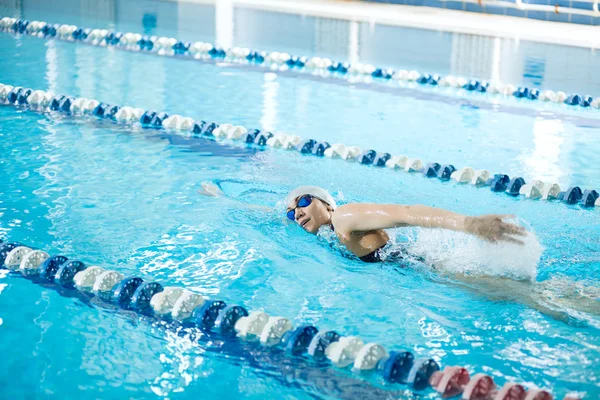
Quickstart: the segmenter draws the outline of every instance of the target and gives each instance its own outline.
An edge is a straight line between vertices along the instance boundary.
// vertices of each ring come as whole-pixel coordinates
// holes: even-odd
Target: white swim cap
[[[336,203],[334,199],[329,192],[322,188],[314,186],[301,186],[292,190],[288,195],[286,200],[286,204],[288,207],[300,196],[308,194],[328,204],[334,209],[336,208]]]

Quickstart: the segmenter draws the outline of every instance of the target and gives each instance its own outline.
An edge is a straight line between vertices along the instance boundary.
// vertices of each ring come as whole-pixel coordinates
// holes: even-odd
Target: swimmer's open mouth
[[[310,220],[310,218],[308,218],[303,222],[301,223],[301,227],[302,225],[303,229]]]

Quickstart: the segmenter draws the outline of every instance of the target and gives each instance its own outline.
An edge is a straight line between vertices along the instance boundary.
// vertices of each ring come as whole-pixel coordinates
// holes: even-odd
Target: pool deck
[[[318,17],[322,17],[381,24],[496,37],[598,49],[600,45],[600,27],[585,25],[536,20],[516,17],[424,7],[420,7],[347,0],[164,0],[168,1],[207,4],[214,4],[218,7],[241,7]]]

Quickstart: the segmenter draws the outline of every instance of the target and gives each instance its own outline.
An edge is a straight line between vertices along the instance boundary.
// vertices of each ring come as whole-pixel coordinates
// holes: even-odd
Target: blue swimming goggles
[[[290,220],[295,221],[295,212],[296,208],[301,207],[305,207],[309,206],[312,202],[312,196],[308,195],[302,195],[298,200],[296,207],[287,211],[286,215]]]

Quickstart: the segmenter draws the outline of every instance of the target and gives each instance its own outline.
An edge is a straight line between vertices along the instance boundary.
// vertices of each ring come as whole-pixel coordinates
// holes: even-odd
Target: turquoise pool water
[[[388,349],[406,349],[449,365],[457,364],[492,375],[501,384],[508,379],[552,389],[559,396],[571,391],[586,392],[592,399],[600,393],[600,304],[600,213],[575,206],[522,200],[408,174],[286,152],[220,145],[204,139],[187,139],[155,131],[125,130],[109,124],[82,122],[0,106],[0,238],[20,241],[124,273],[151,276],[168,285],[188,286],[203,295],[290,318],[294,324],[309,323],[381,343]],[[586,187],[600,187],[600,167],[595,163],[598,113],[557,108],[541,109],[526,103],[504,103],[494,107],[478,107],[450,95],[441,100],[426,92],[396,93],[228,67],[0,34],[0,82],[203,118],[417,156],[427,160],[459,164]],[[59,398],[234,397],[261,398],[277,393],[280,398],[408,396],[403,386],[385,385],[377,377],[346,372],[293,374],[265,355],[243,356],[219,343],[196,343],[143,319],[90,305],[6,273],[0,277],[0,369],[14,372],[0,376],[0,393],[7,398]],[[314,239],[283,220],[281,200],[290,188],[306,183],[325,186],[342,202],[356,201],[421,203],[469,214],[513,213],[526,222],[536,234],[524,248],[486,246],[464,236],[440,232],[394,231],[397,242],[406,242],[441,269],[433,271],[425,265],[368,265],[342,256],[323,238]],[[23,17],[92,26],[116,25],[120,29],[183,36],[167,25],[152,28],[133,18],[114,21],[42,10]],[[227,195],[248,203],[275,206],[273,212],[263,213],[197,194],[203,180],[219,180]],[[183,31],[191,39],[214,40],[206,23],[197,32]],[[268,48],[267,38],[247,38],[243,45]],[[170,3],[120,2],[149,8]],[[289,46],[284,49],[308,55],[313,49]],[[211,10],[196,6],[195,12],[211,20]],[[535,279],[534,284],[504,278],[509,275]],[[437,65],[424,63],[421,69],[433,71]]]

